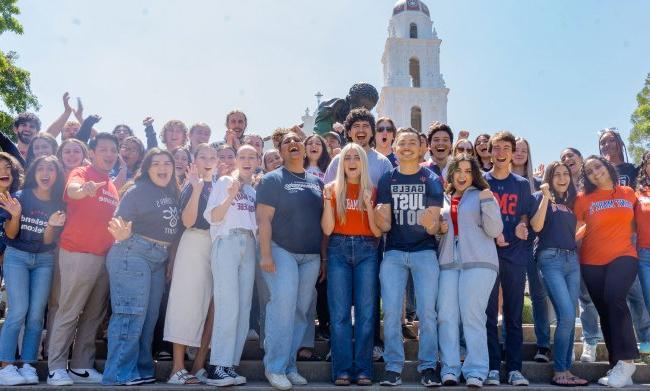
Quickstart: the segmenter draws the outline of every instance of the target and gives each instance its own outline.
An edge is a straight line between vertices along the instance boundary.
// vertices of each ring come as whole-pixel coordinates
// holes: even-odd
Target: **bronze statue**
[[[320,135],[324,135],[328,132],[332,131],[332,127],[335,122],[343,123],[349,112],[353,109],[363,107],[371,111],[378,102],[379,96],[378,92],[372,84],[364,83],[356,83],[351,87],[347,96],[345,99],[338,98],[334,98],[323,102],[319,105],[314,127],[314,132]]]

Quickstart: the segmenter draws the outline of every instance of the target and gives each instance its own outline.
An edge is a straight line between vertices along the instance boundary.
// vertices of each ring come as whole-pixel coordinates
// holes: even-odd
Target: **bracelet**
[[[332,199],[330,196],[329,198],[327,197],[322,198],[325,200],[332,200]]]

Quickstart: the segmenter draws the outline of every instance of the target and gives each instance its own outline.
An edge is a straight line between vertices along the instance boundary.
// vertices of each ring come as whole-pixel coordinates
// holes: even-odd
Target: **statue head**
[[[374,108],[378,101],[379,97],[378,91],[371,84],[365,83],[355,83],[350,89],[348,95],[346,99],[349,104],[351,109],[363,107],[370,111]]]

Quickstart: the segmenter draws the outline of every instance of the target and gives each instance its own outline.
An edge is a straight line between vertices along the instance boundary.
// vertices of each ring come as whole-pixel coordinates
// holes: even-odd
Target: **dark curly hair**
[[[16,158],[6,152],[0,152],[0,161],[4,161],[8,163],[10,167],[11,177],[12,175],[12,181],[8,189],[8,193],[14,193],[22,187],[24,179],[24,170],[22,166]]]
[[[552,161],[546,168],[544,174],[542,183],[548,184],[554,199],[553,201],[559,204],[563,204],[569,207],[569,208],[573,208],[577,194],[574,184],[572,176],[571,171],[567,165],[559,161]],[[553,177],[558,167],[563,166],[568,170],[570,179],[568,189],[564,197],[560,197],[559,193],[556,190],[553,185]]]
[[[359,106],[363,100],[368,101],[372,103],[372,107],[366,109],[370,110],[376,105],[379,99],[379,95],[377,89],[370,84],[366,83],[355,83],[350,89],[348,95],[346,99],[354,109]]]
[[[614,165],[602,156],[594,155],[589,155],[584,161],[580,174],[580,179],[585,193],[589,194],[593,192],[597,189],[597,186],[590,181],[587,176],[586,171],[587,162],[590,160],[597,160],[601,162],[606,168],[609,174],[611,180],[614,185],[615,189],[618,185],[618,173]]]
[[[466,161],[470,163],[472,172],[472,185],[480,190],[483,190],[489,188],[489,184],[483,176],[480,166],[475,157],[467,153],[462,153],[452,157],[448,167],[446,178],[447,185],[444,191],[448,194],[453,194],[456,190],[453,184],[453,174],[459,170],[459,166],[461,162]]]
[[[371,112],[364,108],[358,108],[350,111],[345,120],[344,124],[343,124],[346,130],[346,136],[348,141],[351,142],[352,140],[349,135],[350,130],[355,122],[364,121],[369,122],[372,131],[372,135],[369,141],[369,145],[373,145],[376,131],[376,126],[375,119]]]
[[[453,144],[454,140],[454,136],[451,128],[446,124],[441,122],[435,121],[429,125],[427,132],[427,141],[430,146],[432,143],[432,139],[434,134],[440,131],[446,132],[450,139],[450,143]]]
[[[24,123],[30,123],[34,126],[37,131],[40,131],[41,127],[41,122],[39,118],[36,114],[28,112],[23,112],[18,115],[15,119],[13,123],[13,127],[16,128],[20,125]]]
[[[317,161],[317,165],[320,170],[324,173],[326,171],[331,159],[329,153],[327,149],[327,144],[324,138],[317,134],[312,134],[305,139],[303,143],[306,149],[308,141],[314,138],[318,139],[321,143],[322,149],[321,155]],[[309,159],[306,155],[303,163],[304,168],[309,168]]]
[[[643,155],[643,157],[640,165],[638,174],[637,179],[637,189],[635,190],[641,191],[645,189],[646,187],[650,186],[650,178],[646,172],[646,168],[650,160],[650,151],[646,151]]]

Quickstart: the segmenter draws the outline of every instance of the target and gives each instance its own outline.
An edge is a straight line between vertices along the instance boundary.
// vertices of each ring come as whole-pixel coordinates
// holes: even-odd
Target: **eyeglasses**
[[[456,147],[456,152],[461,153],[465,153],[465,152],[469,153],[473,152],[473,149],[471,148],[460,147]]]
[[[395,130],[393,127],[384,127],[382,126],[377,128],[377,132],[391,132]]]

